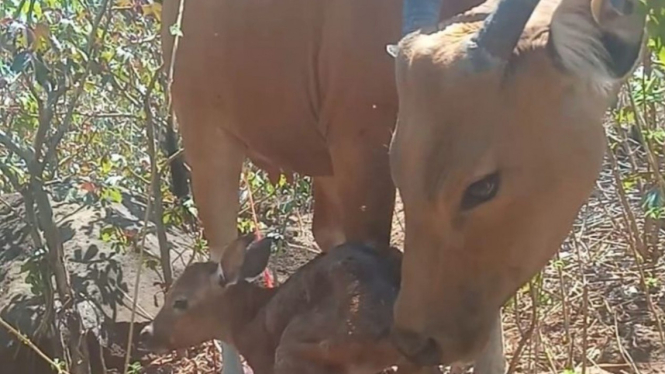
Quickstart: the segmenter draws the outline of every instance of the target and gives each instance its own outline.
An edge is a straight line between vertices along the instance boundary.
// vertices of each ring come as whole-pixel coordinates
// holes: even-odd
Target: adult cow
[[[314,177],[314,236],[323,252],[348,240],[385,245],[389,243],[395,192],[388,165],[388,147],[396,121],[397,103],[393,61],[384,49],[401,37],[402,0],[197,0],[185,2],[181,28],[182,34],[174,61],[173,101],[184,143],[185,156],[191,168],[193,193],[210,247],[212,260],[220,260],[223,248],[237,237],[238,192],[241,167],[247,157],[273,175],[280,171],[301,173]],[[163,5],[162,42],[165,64],[170,67],[174,41],[170,28],[176,21],[181,0],[166,0]],[[481,0],[450,0],[441,12],[448,17],[479,4]],[[238,371],[237,356],[226,346],[225,371]]]
[[[645,16],[636,0],[541,0],[492,0],[440,26],[439,30],[430,34],[415,33],[399,42],[396,71],[400,114],[390,150],[392,176],[404,203],[406,232],[401,290],[395,308],[394,341],[404,353],[420,364],[448,363],[473,357],[486,342],[500,307],[516,290],[545,265],[567,235],[578,210],[590,194],[600,170],[606,145],[601,120],[619,85],[632,72],[643,47]]]

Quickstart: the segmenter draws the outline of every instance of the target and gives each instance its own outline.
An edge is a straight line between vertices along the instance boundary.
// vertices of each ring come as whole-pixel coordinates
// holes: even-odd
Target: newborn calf
[[[345,244],[317,257],[300,268],[281,287],[266,289],[251,283],[267,266],[272,239],[267,238],[256,241],[254,235],[250,234],[239,238],[226,249],[220,263],[196,263],[188,266],[166,295],[164,305],[151,324],[141,332],[142,342],[156,353],[193,346],[212,339],[218,339],[236,347],[245,358],[256,374],[359,373],[375,374],[392,366],[398,366],[398,373],[434,372],[434,368],[421,369],[413,366],[394,349],[389,339],[394,301],[399,290],[401,254],[396,248],[380,251],[358,244]]]

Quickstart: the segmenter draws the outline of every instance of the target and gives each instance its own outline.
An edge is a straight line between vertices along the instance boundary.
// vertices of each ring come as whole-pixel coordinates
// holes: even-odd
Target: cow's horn
[[[472,58],[479,58],[496,62],[505,62],[511,55],[527,23],[539,1],[540,0],[500,0],[496,8],[492,14],[488,16],[483,25],[472,40]]]

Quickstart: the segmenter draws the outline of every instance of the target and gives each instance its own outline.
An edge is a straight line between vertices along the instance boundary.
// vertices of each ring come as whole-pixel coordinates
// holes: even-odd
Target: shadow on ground
[[[87,336],[94,373],[102,373],[104,369],[121,369],[124,361],[133,301],[132,297],[140,255],[136,244],[122,245],[113,239],[102,240],[102,232],[111,232],[110,227],[114,227],[117,233],[135,234],[143,225],[145,202],[124,193],[122,202],[103,206],[99,203],[89,204],[80,200],[52,199],[54,214],[64,243],[65,261],[76,296],[76,305],[82,316],[84,326],[88,332]],[[53,327],[46,324],[44,297],[33,289],[29,276],[39,273],[39,250],[34,247],[29,227],[27,227],[23,200],[19,194],[1,196],[0,213],[0,316],[27,336],[49,355],[56,353],[50,344],[49,331],[66,331],[60,326]],[[53,372],[44,361],[4,329],[0,327],[0,371],[27,374],[45,374]],[[144,267],[139,284],[138,310],[135,329],[135,335],[157,311],[163,296],[160,285],[163,281],[159,268]],[[187,234],[171,228],[167,234],[171,248],[174,272],[178,275],[191,255],[192,240]],[[145,247],[144,263],[159,263],[159,249],[154,227],[149,226]],[[143,353],[133,350],[133,360],[139,360]],[[59,314],[60,304],[56,299],[55,311]]]

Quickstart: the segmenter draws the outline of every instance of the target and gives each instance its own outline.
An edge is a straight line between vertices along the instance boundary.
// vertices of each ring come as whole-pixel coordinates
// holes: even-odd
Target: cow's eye
[[[176,310],[181,311],[185,311],[188,307],[188,301],[185,299],[178,299],[174,301],[173,308]]]
[[[465,191],[461,203],[461,210],[467,210],[471,209],[481,204],[489,201],[495,197],[499,189],[500,181],[499,173],[495,172],[486,176],[481,179],[470,184]]]

